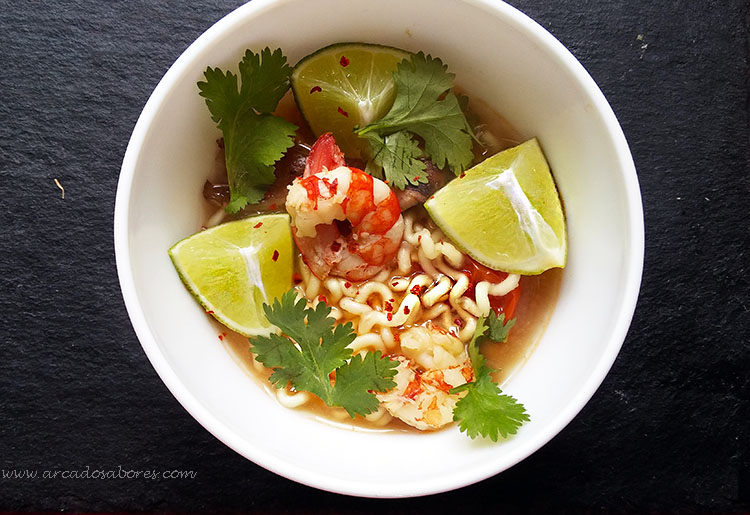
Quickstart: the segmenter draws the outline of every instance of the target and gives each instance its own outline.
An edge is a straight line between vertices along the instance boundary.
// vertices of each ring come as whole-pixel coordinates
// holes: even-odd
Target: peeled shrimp
[[[420,430],[437,429],[453,421],[453,409],[462,394],[451,394],[450,390],[467,382],[473,380],[473,369],[462,342],[439,328],[430,324],[426,327],[414,327],[401,334],[400,338],[403,355],[394,357],[399,361],[395,378],[396,387],[377,396],[382,405],[391,415]]]
[[[329,275],[339,276],[352,281],[363,281],[375,275],[397,254],[403,236],[404,224],[396,196],[386,184],[358,169],[344,166],[343,155],[330,134],[324,134],[312,147],[303,178],[297,179],[290,185],[285,207],[291,216],[293,236],[305,262],[319,279],[323,280]]]
[[[470,364],[459,365],[439,370],[434,369],[422,371],[410,360],[404,356],[396,356],[399,363],[396,369],[397,373],[395,377],[396,387],[384,393],[378,393],[377,396],[382,405],[391,415],[420,430],[438,429],[453,421],[453,410],[461,394],[450,394],[450,390],[472,379],[473,375]]]

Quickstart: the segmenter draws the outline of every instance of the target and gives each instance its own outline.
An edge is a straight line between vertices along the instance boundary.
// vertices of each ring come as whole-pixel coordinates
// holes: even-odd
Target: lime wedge
[[[384,116],[392,106],[397,91],[392,76],[399,62],[411,55],[406,51],[390,47],[363,43],[339,43],[324,48],[303,58],[295,67],[291,79],[292,88],[298,107],[317,137],[326,132],[332,132],[339,146],[347,157],[360,157],[366,143],[352,132],[356,126],[364,126]]]
[[[476,260],[493,269],[529,275],[535,275],[555,267],[564,267],[566,258],[566,228],[561,202],[547,162],[537,140],[533,139],[499,153],[472,168],[437,192],[424,205],[433,220],[454,243]]]
[[[289,215],[285,214],[268,214],[222,224],[200,232],[180,241],[169,250],[169,255],[183,283],[208,313],[230,329],[247,336],[267,335],[278,331],[266,319],[262,307],[263,303],[270,303],[291,288],[293,268],[292,240]]]

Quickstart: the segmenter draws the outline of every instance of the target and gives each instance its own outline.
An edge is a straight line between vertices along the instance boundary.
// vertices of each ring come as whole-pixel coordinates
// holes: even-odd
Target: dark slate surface
[[[750,211],[748,113],[748,4],[742,1],[642,0],[512,0],[560,39],[583,62],[610,101],[630,143],[642,186],[647,236],[644,281],[632,328],[611,373],[583,412],[548,445],[512,470],[460,491],[418,499],[395,501],[360,500],[318,491],[277,477],[227,449],[188,415],[164,387],[144,355],[130,325],[120,296],[113,253],[112,218],[118,170],[130,133],[149,94],[169,65],[201,32],[240,3],[235,0],[181,1],[76,0],[12,2],[0,0],[0,197],[3,206],[0,227],[0,465],[4,472],[67,469],[194,470],[195,479],[0,479],[0,510],[197,512],[208,510],[317,513],[486,511],[491,506],[514,512],[750,512],[748,377],[750,371],[747,256]],[[419,457],[401,457],[418,473]],[[57,178],[66,188],[64,201],[52,179]]]

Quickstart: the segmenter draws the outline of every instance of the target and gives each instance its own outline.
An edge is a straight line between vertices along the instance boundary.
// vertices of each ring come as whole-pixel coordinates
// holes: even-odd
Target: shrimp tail
[[[345,158],[343,153],[338,146],[332,133],[328,132],[320,136],[311,148],[306,163],[303,178],[306,178],[324,170],[324,169],[331,170],[345,165]]]

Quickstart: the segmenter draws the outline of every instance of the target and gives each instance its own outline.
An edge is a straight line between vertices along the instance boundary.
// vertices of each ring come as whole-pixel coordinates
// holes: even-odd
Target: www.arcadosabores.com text
[[[153,479],[194,479],[197,475],[197,471],[183,470],[140,470],[126,469],[119,465],[116,469],[101,469],[88,466],[81,469],[58,469],[52,470],[20,469],[0,469],[2,480],[63,479]]]

